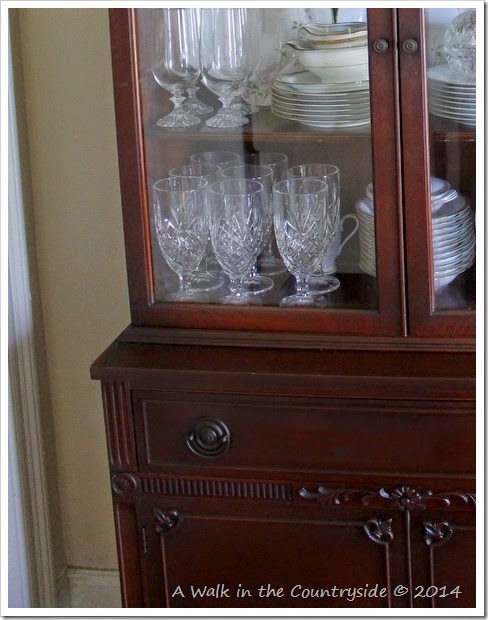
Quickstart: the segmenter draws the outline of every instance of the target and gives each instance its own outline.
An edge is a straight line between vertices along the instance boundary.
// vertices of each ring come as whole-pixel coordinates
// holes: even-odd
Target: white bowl
[[[312,46],[316,48],[330,48],[339,49],[345,47],[349,47],[367,44],[367,27],[365,23],[361,22],[343,22],[335,24],[328,24],[312,23],[301,26],[298,31],[299,37],[304,38],[309,41]]]
[[[346,67],[352,65],[368,64],[368,47],[365,45],[356,47],[336,49],[312,49],[306,45],[302,45],[303,49],[299,49],[295,48],[297,57],[305,67]]]
[[[308,70],[315,75],[320,78],[322,82],[341,83],[359,82],[369,79],[369,69],[368,62],[364,64],[332,67],[323,67],[307,66]]]

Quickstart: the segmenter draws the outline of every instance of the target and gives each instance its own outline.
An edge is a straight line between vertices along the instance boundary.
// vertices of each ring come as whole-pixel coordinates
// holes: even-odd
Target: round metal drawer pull
[[[195,421],[187,435],[186,440],[187,445],[194,454],[204,457],[213,457],[223,454],[228,450],[230,443],[230,433],[227,427],[222,421],[215,418],[207,417],[202,417]]]
[[[417,41],[413,39],[406,39],[403,43],[403,50],[407,53],[411,54],[417,51],[419,46]]]
[[[389,47],[389,44],[387,40],[383,39],[378,39],[374,41],[373,46],[373,50],[377,53],[383,53],[387,51]]]

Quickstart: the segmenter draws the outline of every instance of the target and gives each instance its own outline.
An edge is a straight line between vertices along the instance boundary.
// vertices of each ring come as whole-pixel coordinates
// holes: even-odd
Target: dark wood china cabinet
[[[123,603],[127,607],[475,607],[475,249],[476,170],[475,79],[453,78],[439,44],[454,17],[466,9],[375,8],[362,11],[360,19],[337,15],[339,23],[358,21],[365,23],[366,77],[349,79],[303,67],[300,45],[314,50],[313,27],[295,33],[297,24],[328,23],[324,10],[252,9],[254,24],[275,29],[254,39],[278,49],[267,84],[257,69],[249,81],[247,123],[237,127],[210,127],[205,122],[220,106],[203,73],[198,79],[198,99],[211,109],[190,127],[160,127],[157,120],[172,110],[171,94],[154,79],[155,40],[151,32],[158,18],[151,9],[110,9],[116,116],[131,315],[131,324],[92,365],[91,374],[102,386]],[[295,291],[295,281],[286,267],[271,277],[273,287],[247,303],[223,303],[231,287],[216,253],[206,254],[219,281],[202,300],[173,301],[178,279],[160,250],[153,185],[196,154],[226,150],[245,158],[247,154],[285,153],[289,168],[306,163],[332,163],[340,170],[340,206],[345,236],[352,225],[358,227],[337,256],[333,272],[341,284],[312,307],[279,305]],[[280,258],[279,239],[271,239],[275,258]],[[447,22],[438,27],[436,11],[444,12]],[[295,48],[284,45],[290,38],[300,42]]]

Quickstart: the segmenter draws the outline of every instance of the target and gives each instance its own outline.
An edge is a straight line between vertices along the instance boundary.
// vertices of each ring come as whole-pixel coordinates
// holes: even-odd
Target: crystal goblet
[[[231,289],[231,294],[223,298],[222,302],[229,304],[254,304],[259,303],[257,296],[250,294],[246,281],[246,277],[251,270],[256,260],[262,238],[267,206],[262,183],[256,181],[244,179],[226,179],[212,184],[209,188],[209,211],[210,235],[215,255],[223,270],[229,277]]]
[[[159,127],[187,127],[200,123],[200,118],[186,111],[182,105],[186,98],[183,92],[195,84],[200,74],[200,63],[198,37],[198,16],[195,8],[162,8],[153,10],[152,23],[152,72],[155,79],[160,86],[172,93],[170,99],[174,105],[173,111],[156,122]]]
[[[254,69],[254,59],[253,44],[251,40],[252,32],[251,24],[247,8],[221,8],[213,9],[203,8],[201,12],[201,27],[200,50],[202,80],[207,87],[218,96],[222,106],[215,115],[205,121],[206,125],[213,127],[229,128],[242,126],[250,121],[240,113],[239,109],[233,109],[231,105],[239,90]]]
[[[198,270],[191,276],[191,283],[193,290],[210,291],[220,288],[223,284],[223,278],[221,273],[211,269],[210,262],[213,254],[210,239],[208,236],[207,246],[206,251]],[[221,167],[215,164],[192,162],[192,163],[181,165],[174,168],[169,171],[169,177],[187,177],[196,176],[203,177],[207,182],[207,187],[212,183],[220,179],[221,171]]]
[[[339,168],[332,164],[313,163],[309,164],[303,164],[292,167],[287,171],[290,178],[299,178],[310,177],[317,178],[326,182],[329,197],[326,215],[326,224],[323,247],[323,259],[331,246],[339,230],[340,223],[341,219],[340,214],[340,175]],[[313,275],[309,278],[310,289],[313,293],[318,295],[325,294],[335,291],[340,287],[340,282],[338,278],[331,275],[327,275],[324,271],[324,262],[322,259],[317,273]]]
[[[294,178],[276,182],[273,187],[274,205],[274,222],[277,245],[286,266],[296,281],[296,294],[284,298],[281,302],[281,306],[298,306],[321,307],[325,305],[324,297],[315,296],[310,290],[309,278],[317,269],[321,261],[323,253],[323,242],[326,226],[326,214],[329,198],[326,182],[315,178]]]
[[[156,234],[161,252],[168,265],[178,276],[180,285],[178,291],[167,298],[172,301],[184,302],[207,301],[208,297],[203,293],[194,289],[191,284],[192,275],[197,271],[205,252],[208,236],[207,194],[205,190],[207,183],[203,177],[167,177],[156,182],[153,186],[154,212],[154,218]]]
[[[258,151],[253,153],[249,153],[241,157],[242,164],[264,165],[271,168],[273,175],[273,183],[283,180],[287,178],[288,158],[286,154],[277,152],[262,151]],[[281,258],[275,255],[275,236],[273,226],[271,226],[268,241],[258,259],[260,273],[270,276],[281,274],[286,272],[286,268]],[[270,204],[273,205],[272,189],[270,191]]]
[[[272,227],[272,196],[273,174],[271,167],[251,164],[242,164],[225,167],[222,171],[222,179],[245,179],[257,181],[263,184],[265,205],[264,223],[262,231],[262,237],[259,244],[258,255],[261,254],[269,239]],[[246,277],[245,282],[247,287],[248,293],[259,294],[273,289],[274,283],[272,279],[258,273],[257,265],[255,262],[250,274]]]

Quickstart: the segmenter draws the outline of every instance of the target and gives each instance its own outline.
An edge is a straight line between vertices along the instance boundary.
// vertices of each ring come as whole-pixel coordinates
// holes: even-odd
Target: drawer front
[[[472,475],[475,470],[475,434],[474,409],[462,403],[390,401],[370,401],[298,398],[231,396],[144,390],[135,390],[132,395],[135,426],[138,464],[140,471],[165,472],[169,466],[242,470],[331,472],[378,472],[406,474]]]

